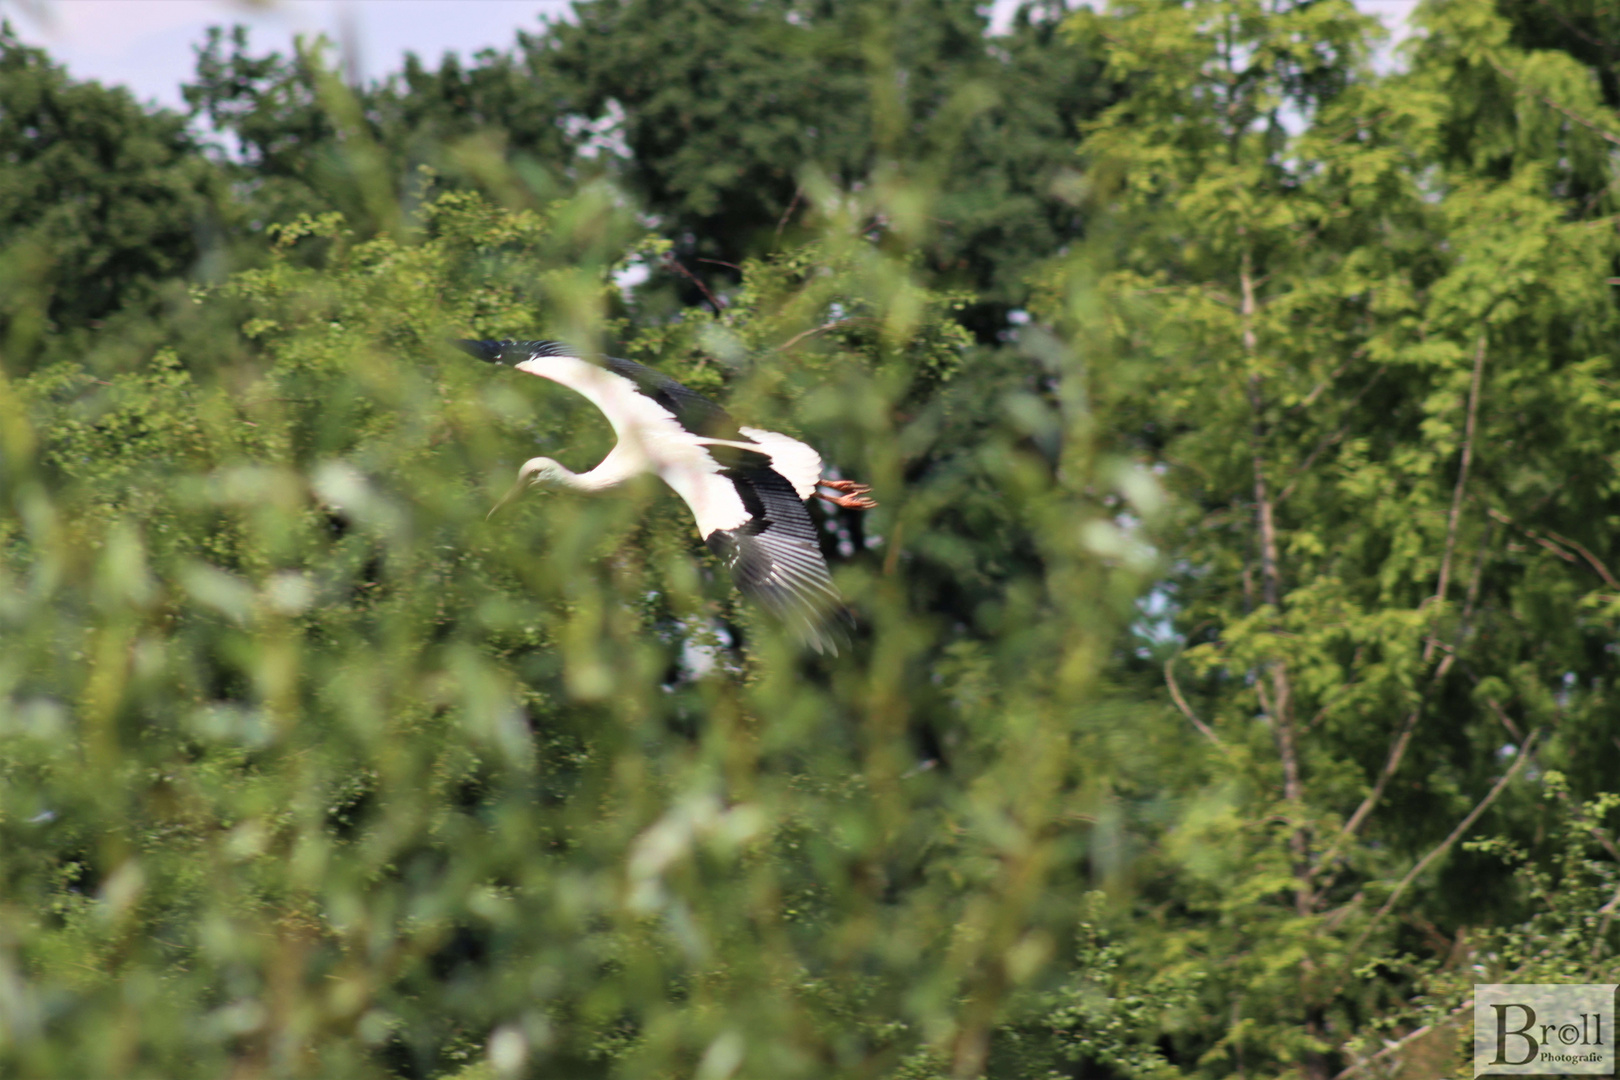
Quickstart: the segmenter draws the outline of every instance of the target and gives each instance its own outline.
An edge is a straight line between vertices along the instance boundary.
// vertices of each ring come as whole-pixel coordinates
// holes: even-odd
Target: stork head
[[[536,457],[523,463],[518,473],[518,483],[526,489],[563,485],[575,475],[555,460],[545,457]]]
[[[518,499],[529,491],[545,487],[565,485],[574,474],[555,460],[544,457],[537,457],[524,462],[520,468],[516,484],[496,503],[487,517],[492,517],[499,510]]]

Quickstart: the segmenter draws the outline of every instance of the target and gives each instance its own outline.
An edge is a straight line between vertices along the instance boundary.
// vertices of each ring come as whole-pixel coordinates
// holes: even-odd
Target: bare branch
[[[1561,550],[1560,545],[1571,548],[1612,588],[1620,589],[1620,581],[1602,560],[1579,542],[1550,530],[1541,530],[1518,524],[1512,517],[1492,507],[1487,511],[1495,520],[1514,527],[1539,544],[1547,548],[1566,561],[1575,562],[1575,558],[1570,552]]]
[[[1298,402],[1287,411],[1291,413],[1309,408],[1325,390],[1343,374],[1361,351],[1360,350],[1335,368],[1329,375],[1324,378]]]
[[[1369,349],[1364,346],[1353,352],[1328,375],[1321,380],[1306,396],[1286,411],[1291,413],[1308,408],[1334,382],[1356,361],[1366,356]]]
[[[1383,1049],[1349,1066],[1335,1076],[1333,1080],[1346,1080],[1368,1066],[1400,1050],[1412,1042],[1428,1034],[1440,1025],[1472,1008],[1475,1000],[1470,998],[1448,1013],[1445,1019],[1416,1029],[1395,1042],[1387,1044]]]
[[[1611,133],[1596,123],[1579,115],[1569,108],[1543,95],[1529,89],[1510,71],[1492,58],[1490,64],[1502,77],[1515,84],[1521,94],[1532,97],[1558,112],[1573,123],[1586,128],[1605,140],[1616,145],[1620,145],[1620,136]]]
[[[805,339],[814,336],[847,326],[864,322],[877,322],[874,318],[857,316],[843,319],[810,328],[797,334],[782,345],[777,347],[778,351],[786,351],[792,348]]]
[[[1522,744],[1524,737],[1516,724],[1507,715],[1504,709],[1494,698],[1486,697],[1485,702],[1511,736]],[[1620,849],[1597,825],[1588,825],[1588,831],[1616,863],[1620,863]],[[1566,790],[1559,789],[1558,794],[1565,806],[1574,810],[1573,800]],[[1481,680],[1469,674],[1476,684]]]
[[[1428,694],[1427,688],[1419,701],[1410,712],[1388,752],[1385,765],[1376,779],[1373,787],[1341,829],[1338,835],[1318,860],[1318,869],[1328,868],[1348,840],[1358,831],[1381,799],[1389,781],[1397,770],[1409,746]],[[1448,668],[1455,657],[1449,654],[1440,665],[1442,669]]]
[[[1601,49],[1612,58],[1616,56],[1617,51],[1614,44],[1607,39],[1595,37],[1585,32],[1575,23],[1566,17],[1557,7],[1545,0],[1536,0],[1540,5],[1546,9],[1548,14],[1563,26],[1565,30],[1587,42]]]
[[[1490,550],[1491,528],[1487,523],[1485,537],[1478,547],[1455,638],[1455,645],[1460,645],[1465,636],[1479,597],[1485,564]]]
[[[1497,701],[1491,697],[1485,699],[1488,706],[1497,717],[1504,727],[1515,740],[1522,742],[1523,736],[1514,722],[1510,719]],[[1615,857],[1620,861],[1620,856]]]
[[[1545,548],[1564,561],[1573,564],[1577,562],[1576,556],[1548,538],[1526,530],[1531,539],[1541,546]]]
[[[1620,582],[1605,564],[1595,555],[1583,545],[1578,542],[1550,530],[1544,530],[1547,536],[1557,542],[1573,549],[1581,555],[1587,562],[1611,588],[1620,589]]]
[[[1366,821],[1381,800],[1384,791],[1403,760],[1429,696],[1449,672],[1456,659],[1455,649],[1448,649],[1417,702],[1408,715],[1390,748],[1383,768],[1375,781],[1373,788],[1347,821],[1333,841],[1317,861],[1316,868],[1317,873],[1331,870],[1332,861]]]
[[[782,234],[785,227],[799,203],[804,193],[802,185],[797,187],[791,200],[780,219],[775,231],[774,247],[779,248]]]
[[[1216,733],[1198,717],[1184,698],[1173,673],[1174,658],[1166,661],[1164,667],[1166,683],[1174,702],[1178,708],[1200,733],[1224,751],[1226,748]]]
[[[1477,342],[1470,387],[1461,460],[1448,519],[1447,534],[1434,600],[1441,603],[1445,600],[1449,585],[1450,572],[1467,480],[1471,465],[1487,339],[1482,334]],[[1432,645],[1426,648],[1424,658],[1427,662],[1432,656]]]
[[[1296,907],[1302,915],[1313,909],[1316,902],[1311,880],[1310,839],[1303,812],[1304,794],[1293,720],[1291,685],[1286,664],[1278,658],[1268,664],[1273,697],[1267,708],[1273,720],[1273,730],[1283,774],[1284,796],[1294,816],[1289,841],[1296,880]],[[1264,451],[1265,430],[1261,379],[1258,371],[1250,374],[1248,392],[1251,409],[1251,448],[1263,600],[1277,616],[1281,614],[1280,563],[1274,509],[1266,477]],[[1252,361],[1259,350],[1254,324],[1257,309],[1250,251],[1244,248],[1240,270],[1242,338],[1246,356]]]
[[[1274,505],[1269,495],[1265,474],[1262,444],[1265,434],[1262,416],[1263,403],[1259,375],[1251,375],[1248,390],[1252,414],[1251,429],[1251,451],[1254,473],[1254,483],[1261,563],[1262,601],[1280,612],[1279,560],[1274,515]],[[1252,314],[1253,295],[1246,272],[1244,278],[1245,300],[1245,315]],[[1253,330],[1246,327],[1244,334],[1246,346],[1252,350],[1254,341]]]
[[[1372,789],[1353,813],[1317,864],[1318,871],[1331,868],[1332,860],[1362,826],[1380,801],[1391,779],[1403,760],[1429,696],[1449,672],[1456,659],[1456,649],[1452,647],[1443,650],[1446,654],[1432,675],[1419,700],[1411,710],[1390,748],[1384,768],[1380,771]],[[1448,520],[1447,535],[1436,590],[1431,602],[1442,601],[1447,593],[1467,479],[1471,464],[1485,354],[1485,338],[1481,335],[1476,348],[1467,410],[1462,456]],[[1477,595],[1484,550],[1483,545],[1468,591],[1463,620],[1464,626]],[[1431,660],[1440,643],[1431,635],[1425,644],[1423,656],[1425,662]]]
[[[1602,829],[1595,825],[1588,825],[1588,831],[1605,850],[1614,861],[1620,864],[1620,849],[1603,833]],[[1560,794],[1566,805],[1573,805],[1573,800],[1567,791],[1560,790]]]
[[[1440,844],[1420,859],[1401,880],[1383,905],[1364,928],[1347,953],[1351,956],[1357,953],[1379,921],[1391,910],[1414,880],[1434,861],[1451,848],[1496,799],[1530,758],[1541,733],[1539,728],[1529,738],[1521,748],[1512,765],[1473,809]]]
[[[1364,892],[1359,890],[1348,901],[1333,911],[1328,913],[1320,925],[1320,929],[1324,931],[1331,931],[1336,929],[1340,922],[1360,906],[1364,898]]]
[[[707,300],[716,315],[722,314],[723,305],[703,281],[695,275],[683,265],[671,254],[666,254],[664,260],[665,264],[695,284]]]

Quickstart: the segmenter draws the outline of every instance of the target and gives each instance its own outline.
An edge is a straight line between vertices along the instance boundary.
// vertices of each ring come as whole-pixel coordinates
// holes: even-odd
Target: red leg
[[[818,487],[829,488],[843,494],[835,495],[829,494],[825,491],[817,491],[818,496],[836,505],[847,509],[858,510],[869,509],[878,506],[877,502],[866,495],[872,490],[869,486],[845,479],[824,479],[818,480]]]
[[[824,492],[818,492],[819,496],[824,499],[846,509],[863,510],[876,507],[878,503],[874,500],[861,494],[847,495],[830,495]]]

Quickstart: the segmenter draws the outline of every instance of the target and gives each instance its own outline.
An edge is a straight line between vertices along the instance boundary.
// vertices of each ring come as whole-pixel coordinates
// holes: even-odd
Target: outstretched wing
[[[723,408],[665,374],[635,362],[613,357],[603,357],[598,362],[608,370],[632,381],[639,392],[653,400],[672,414],[683,429],[696,435],[740,441],[752,441],[743,435],[735,421]]]
[[[476,340],[458,339],[455,343],[467,352],[489,362],[511,366],[558,357],[582,359],[629,381],[639,393],[655,402],[672,416],[682,429],[699,436],[749,442],[734,420],[723,408],[663,373],[635,362],[614,357],[598,356],[586,357],[569,346],[558,342],[538,340]],[[543,363],[536,373],[544,373]]]
[[[708,546],[727,566],[739,591],[779,618],[816,651],[836,653],[850,619],[832,583],[808,510],[789,482],[771,468],[762,455],[715,446],[710,450],[725,466],[720,473],[734,485],[749,514],[749,520],[734,529],[715,530],[704,537]]]

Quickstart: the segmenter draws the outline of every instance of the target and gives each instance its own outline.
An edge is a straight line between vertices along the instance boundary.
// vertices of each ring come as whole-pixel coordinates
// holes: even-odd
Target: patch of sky
[[[721,625],[712,619],[700,621],[681,621],[682,645],[680,660],[681,681],[697,681],[709,673],[722,661],[724,654],[734,643],[730,633]]]
[[[590,118],[577,114],[563,117],[559,122],[571,140],[576,141],[578,157],[593,159],[605,155],[627,161],[633,156],[624,136],[626,115],[622,104],[615,98],[608,98],[601,116]]]
[[[1185,647],[1185,637],[1175,630],[1174,621],[1179,609],[1170,587],[1162,582],[1136,601],[1138,616],[1130,625],[1131,633],[1140,643],[1134,650],[1136,656],[1145,660],[1161,659]]]
[[[615,269],[612,276],[615,285],[621,293],[628,297],[637,287],[645,283],[651,277],[651,268],[644,259],[637,258],[628,261]]]

